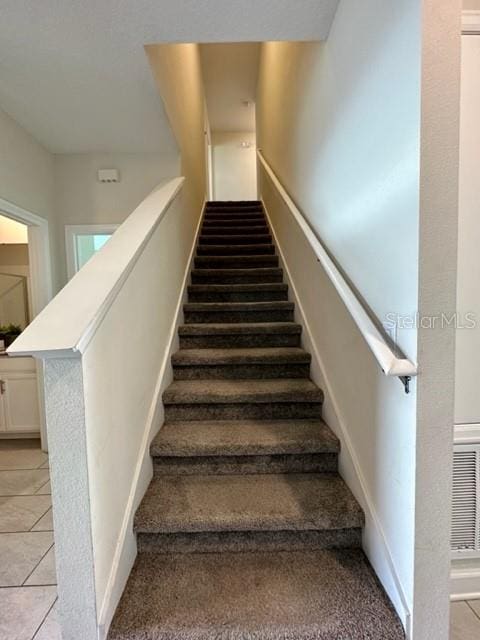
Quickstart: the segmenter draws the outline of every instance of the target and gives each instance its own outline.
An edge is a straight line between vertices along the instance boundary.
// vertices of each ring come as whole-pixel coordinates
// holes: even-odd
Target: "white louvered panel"
[[[457,445],[454,449],[453,476],[452,523],[451,543],[452,551],[455,556],[480,556],[480,445]]]

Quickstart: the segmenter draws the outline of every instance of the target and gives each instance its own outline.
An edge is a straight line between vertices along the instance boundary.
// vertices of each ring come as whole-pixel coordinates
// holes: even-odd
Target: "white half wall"
[[[256,137],[255,132],[217,132],[212,133],[214,200],[255,200],[257,196],[256,144]],[[244,147],[241,143],[248,143],[250,147]]]

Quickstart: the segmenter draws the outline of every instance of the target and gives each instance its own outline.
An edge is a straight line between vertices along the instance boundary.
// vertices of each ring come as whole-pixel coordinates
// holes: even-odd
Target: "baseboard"
[[[331,404],[336,420],[336,432],[342,443],[342,455],[346,455],[354,474],[356,486],[360,488],[360,495],[355,494],[364,509],[367,522],[373,527],[376,547],[380,547],[381,554],[384,559],[390,575],[389,583],[394,590],[389,589],[384,585],[395,607],[404,627],[408,640],[411,636],[411,612],[404,592],[379,518],[368,491],[364,477],[337,400],[330,383],[326,368],[314,339],[307,316],[299,296],[298,291],[284,255],[283,251],[264,200],[261,198],[265,212],[278,252],[281,265],[284,271],[295,306],[296,319],[303,327],[302,339],[305,347],[312,355],[311,377],[317,384],[323,388]],[[367,555],[374,568],[376,563],[369,552],[365,549]]]
[[[180,291],[164,356],[160,368],[144,431],[125,513],[117,543],[105,594],[98,619],[98,640],[104,640],[107,636],[108,632],[116,607],[123,592],[137,554],[136,542],[133,538],[129,543],[126,536],[131,529],[135,512],[151,480],[153,471],[150,455],[150,443],[155,434],[157,427],[163,423],[163,406],[161,400],[164,389],[170,384],[172,377],[170,362],[171,356],[178,346],[177,339],[179,325],[183,319],[183,305],[186,299],[188,282],[192,266],[199,233],[205,210],[205,202],[195,232]]]
[[[451,601],[473,600],[480,599],[480,567],[478,566],[470,569],[466,567],[458,568],[452,565],[451,576],[451,593],[450,597]]]

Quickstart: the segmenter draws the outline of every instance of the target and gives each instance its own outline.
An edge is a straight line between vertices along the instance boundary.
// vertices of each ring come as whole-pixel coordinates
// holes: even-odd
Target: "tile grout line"
[[[29,530],[31,533],[33,529],[48,512],[49,511],[52,509],[52,505],[50,500],[50,505],[48,509],[37,519]],[[53,532],[53,529],[52,530]]]
[[[40,564],[43,561],[50,551],[54,546],[54,542],[52,542],[51,546],[50,546],[27,576],[24,580],[21,586],[25,586],[25,582],[29,579]],[[35,585],[36,586],[41,586],[39,585]],[[33,585],[31,585],[31,586],[35,586]]]
[[[40,624],[37,628],[32,637],[31,640],[35,640],[35,638],[52,610],[58,599],[58,593],[54,601],[42,620]]]
[[[58,583],[45,583],[47,584],[31,585],[8,585],[0,586],[0,591],[4,590],[21,589],[32,589],[50,587],[58,587]]]
[[[480,623],[480,616],[474,608],[470,605],[470,601],[466,601],[467,604],[470,609],[474,614],[475,616],[478,620]]]
[[[47,481],[38,489],[37,490],[34,495],[52,495],[50,494],[39,494],[38,492],[42,489],[48,484],[51,482],[50,473],[48,469],[47,470],[49,474],[49,477]]]

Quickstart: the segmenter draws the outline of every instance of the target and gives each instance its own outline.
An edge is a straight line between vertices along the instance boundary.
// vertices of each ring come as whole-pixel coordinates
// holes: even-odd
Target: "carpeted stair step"
[[[276,301],[284,301],[288,300],[288,285],[281,283],[270,283],[268,284],[247,284],[225,285],[192,285],[188,286],[188,296],[189,302],[243,302]]]
[[[283,281],[283,270],[280,268],[252,268],[248,269],[192,269],[192,284],[220,284],[224,283],[227,284],[280,283]]]
[[[363,510],[338,474],[324,474],[308,473],[302,474],[194,475],[175,475],[158,477],[153,479],[136,513],[134,520],[134,530],[139,533],[249,532],[266,531],[339,530],[362,527],[364,523]]]
[[[275,255],[275,248],[273,244],[234,245],[228,244],[226,245],[197,245],[197,256],[202,256],[217,255],[221,256],[234,255]]]
[[[208,269],[224,268],[231,269],[238,269],[270,267],[277,267],[279,263],[279,258],[275,255],[232,255],[228,256],[195,256],[194,263],[195,268],[199,269],[203,268]]]
[[[239,323],[205,324],[185,324],[179,327],[180,348],[185,348],[266,347],[296,347],[300,346],[302,327],[296,323]]]
[[[263,234],[247,235],[229,235],[215,234],[199,235],[199,245],[236,245],[240,244],[244,245],[259,244],[271,244],[272,240],[272,236],[267,232]]]
[[[211,201],[207,201],[206,206],[215,208],[216,207],[221,207],[254,206],[262,206],[262,200],[213,200]]]
[[[214,379],[246,379],[309,378],[311,357],[309,353],[300,348],[228,348],[226,349],[180,349],[171,358],[175,380]]]
[[[311,472],[336,472],[338,463],[339,441],[323,421],[282,420],[272,421],[239,420],[235,421],[204,421],[178,422],[164,425],[151,444],[150,450],[154,465],[154,475],[193,474],[304,473]]]
[[[153,554],[140,553],[110,629],[109,640],[382,640],[404,640],[405,636],[399,620],[361,549],[326,549],[317,551],[266,553],[218,553],[163,556],[159,563]]]
[[[203,227],[220,226],[231,227],[229,226],[247,227],[266,226],[266,219],[262,216],[257,216],[253,218],[247,218],[238,216],[229,218],[221,218],[217,216],[211,217],[205,217],[203,223]]]
[[[294,303],[287,301],[275,301],[269,302],[193,303],[186,303],[184,306],[184,317],[186,323],[219,323],[223,322],[232,323],[238,322],[242,323],[249,322],[291,322],[294,318]]]
[[[263,224],[244,226],[223,226],[217,225],[207,226],[203,225],[201,232],[202,236],[212,235],[216,236],[220,235],[231,236],[240,235],[238,236],[259,235],[264,235],[269,233],[269,228],[266,223],[261,223]]]
[[[212,203],[207,203],[205,210],[208,211],[218,211],[220,210],[231,211],[258,210],[263,211],[263,206],[261,202],[251,201],[253,202],[219,202]]]
[[[236,220],[266,220],[265,214],[261,211],[239,212],[222,212],[210,211],[205,213],[204,217],[204,221],[223,220],[233,221]]]
[[[165,421],[258,419],[320,419],[323,399],[323,392],[308,379],[288,379],[256,380],[199,380],[175,381],[164,391]]]

